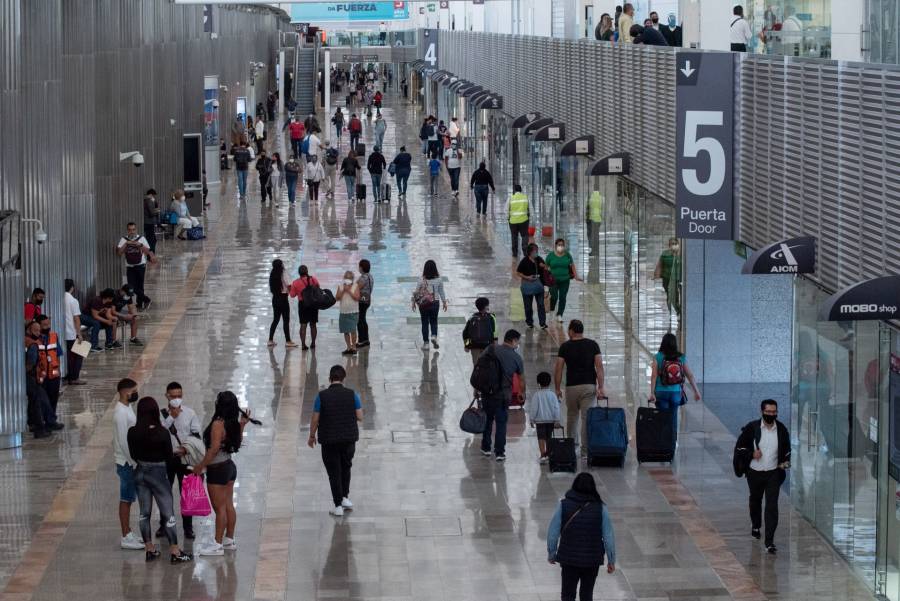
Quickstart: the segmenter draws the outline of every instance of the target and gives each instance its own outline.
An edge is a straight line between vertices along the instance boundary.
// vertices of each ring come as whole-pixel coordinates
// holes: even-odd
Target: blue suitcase
[[[621,408],[610,408],[608,404],[610,399],[606,398],[607,407],[593,407],[588,410],[586,427],[587,435],[588,461],[591,466],[600,463],[611,463],[620,466],[624,465],[628,444],[628,438],[625,411]]]

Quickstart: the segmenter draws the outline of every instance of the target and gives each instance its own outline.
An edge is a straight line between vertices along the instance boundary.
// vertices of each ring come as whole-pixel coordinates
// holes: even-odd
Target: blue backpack
[[[308,134],[303,140],[301,144],[301,152],[306,156],[309,152],[309,143],[310,135]]]

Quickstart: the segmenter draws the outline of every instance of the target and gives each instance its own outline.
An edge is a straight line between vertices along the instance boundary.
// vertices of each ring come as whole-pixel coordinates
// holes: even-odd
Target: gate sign
[[[799,237],[774,243],[754,252],[747,260],[742,269],[742,274],[803,274],[815,272],[816,256],[816,237]]]
[[[820,308],[819,321],[887,320],[900,319],[900,276],[888,276],[865,281],[848,287],[831,296]]]
[[[438,69],[438,50],[439,38],[437,29],[425,29],[423,34],[424,44],[424,54],[421,58],[429,68]]]
[[[676,149],[676,236],[682,238],[732,240],[734,210],[733,203],[733,53],[679,52],[676,56],[676,104],[677,126]]]

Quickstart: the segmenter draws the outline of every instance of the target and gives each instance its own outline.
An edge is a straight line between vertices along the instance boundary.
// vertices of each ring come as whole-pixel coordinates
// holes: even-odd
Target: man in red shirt
[[[355,113],[351,115],[351,117],[348,126],[350,137],[350,149],[355,152],[362,132],[362,123]]]
[[[42,314],[42,304],[45,298],[45,291],[40,288],[34,288],[30,298],[24,305],[25,322],[27,323],[33,321],[38,316]]]
[[[302,141],[305,136],[305,126],[295,115],[289,123],[288,126],[290,133],[291,147],[295,158],[299,158],[300,156],[301,145]]]

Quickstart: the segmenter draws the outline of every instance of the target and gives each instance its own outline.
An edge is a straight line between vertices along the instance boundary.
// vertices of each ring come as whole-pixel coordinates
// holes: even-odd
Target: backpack
[[[413,296],[416,305],[421,309],[428,308],[436,301],[435,296],[433,291],[426,280],[421,278]]]
[[[427,138],[429,138],[434,135],[435,131],[434,126],[432,125],[427,125],[425,128],[425,133]]]
[[[336,165],[338,158],[338,153],[337,149],[333,148],[329,148],[325,154],[326,163],[330,165]]]
[[[357,118],[350,120],[349,129],[352,132],[357,133],[361,132],[362,128],[361,125],[361,121]]]
[[[660,372],[660,378],[663,384],[667,386],[680,385],[684,383],[685,379],[683,364],[680,359],[673,360],[665,359],[662,362],[662,368]]]
[[[142,245],[127,244],[126,242],[124,255],[126,260],[127,265],[138,265],[142,263],[143,257],[143,249]],[[136,240],[129,242],[135,242]]]
[[[485,348],[489,346],[493,343],[494,333],[494,320],[492,314],[487,314],[475,313],[467,322],[463,331],[463,336],[464,342],[467,348]]]
[[[305,136],[301,144],[301,152],[306,156],[309,152],[310,135]]]
[[[500,395],[503,389],[504,375],[501,363],[495,352],[493,344],[480,355],[473,369],[470,379],[470,383],[474,389],[480,393],[484,398],[496,397]]]
[[[324,290],[318,286],[308,282],[301,294],[301,307],[308,310],[324,310],[329,308],[335,304],[336,300],[330,290]]]

